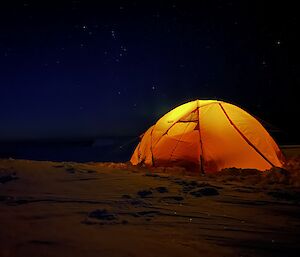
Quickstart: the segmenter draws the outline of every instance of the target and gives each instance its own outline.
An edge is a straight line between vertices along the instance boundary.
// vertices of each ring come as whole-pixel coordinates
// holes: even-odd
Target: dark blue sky
[[[41,138],[73,138],[92,137],[102,135],[138,135],[170,109],[184,102],[196,99],[220,99],[235,103],[279,128],[285,133],[297,137],[298,128],[292,117],[299,117],[298,95],[296,90],[299,84],[299,20],[296,6],[286,2],[279,4],[262,1],[107,1],[46,1],[31,1],[9,1],[5,4],[1,3],[0,14],[0,83],[1,90],[0,113],[0,140],[36,139]]]

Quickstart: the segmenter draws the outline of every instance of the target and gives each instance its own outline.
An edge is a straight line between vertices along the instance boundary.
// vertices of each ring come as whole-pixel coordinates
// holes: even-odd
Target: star
[[[279,40],[278,40],[274,43],[279,46],[280,44],[281,46],[281,41]]]
[[[120,47],[122,51],[127,52],[127,48],[125,46],[121,45]]]

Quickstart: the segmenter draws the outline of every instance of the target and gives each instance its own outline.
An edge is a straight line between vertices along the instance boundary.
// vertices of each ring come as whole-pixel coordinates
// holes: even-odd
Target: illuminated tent
[[[162,117],[142,135],[141,140],[134,152],[130,160],[133,165],[143,164],[147,166],[182,166],[190,170],[206,173],[219,171],[225,168],[252,168],[260,170],[265,170],[275,167],[282,167],[283,161],[283,156],[278,146],[269,134],[259,122],[247,112],[236,106],[222,101],[212,100],[196,100],[182,105],[170,111]]]

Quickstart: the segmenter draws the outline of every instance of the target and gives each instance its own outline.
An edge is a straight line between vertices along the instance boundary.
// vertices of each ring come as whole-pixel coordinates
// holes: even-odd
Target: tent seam
[[[230,123],[234,128],[241,136],[246,142],[247,143],[256,151],[259,155],[273,167],[276,167],[272,162],[268,160],[260,150],[245,136],[237,127],[230,118],[226,112],[223,106],[219,103],[219,105],[226,117]]]
[[[183,132],[178,140],[176,140],[177,142],[170,155],[169,160],[170,162],[172,157],[172,156],[176,149],[179,144],[179,142],[183,142],[185,141],[181,141],[181,139],[183,136],[186,130],[189,125],[189,124],[188,122],[184,130],[183,131]],[[178,122],[179,121],[175,122],[178,123]]]
[[[153,167],[155,167],[154,159],[153,150],[153,143],[152,145],[153,139],[153,132],[155,125],[154,125],[151,131],[151,135],[150,139],[151,137],[150,146],[151,158]]]
[[[164,136],[169,133],[167,132],[176,124],[177,124],[180,119],[179,119],[171,125],[166,131],[166,133],[165,131],[157,141],[154,146],[155,148],[156,146],[162,138]],[[196,108],[186,114],[185,116],[189,115],[190,114],[196,110],[198,108]]]

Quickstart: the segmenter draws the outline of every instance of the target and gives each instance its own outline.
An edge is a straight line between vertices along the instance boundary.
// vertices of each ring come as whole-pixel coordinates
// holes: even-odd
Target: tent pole
[[[197,99],[197,104],[198,120],[198,127],[199,133],[200,149],[200,172],[201,174],[205,174],[203,162],[204,162],[203,155],[203,149],[202,140],[200,126],[200,109],[199,104]]]

